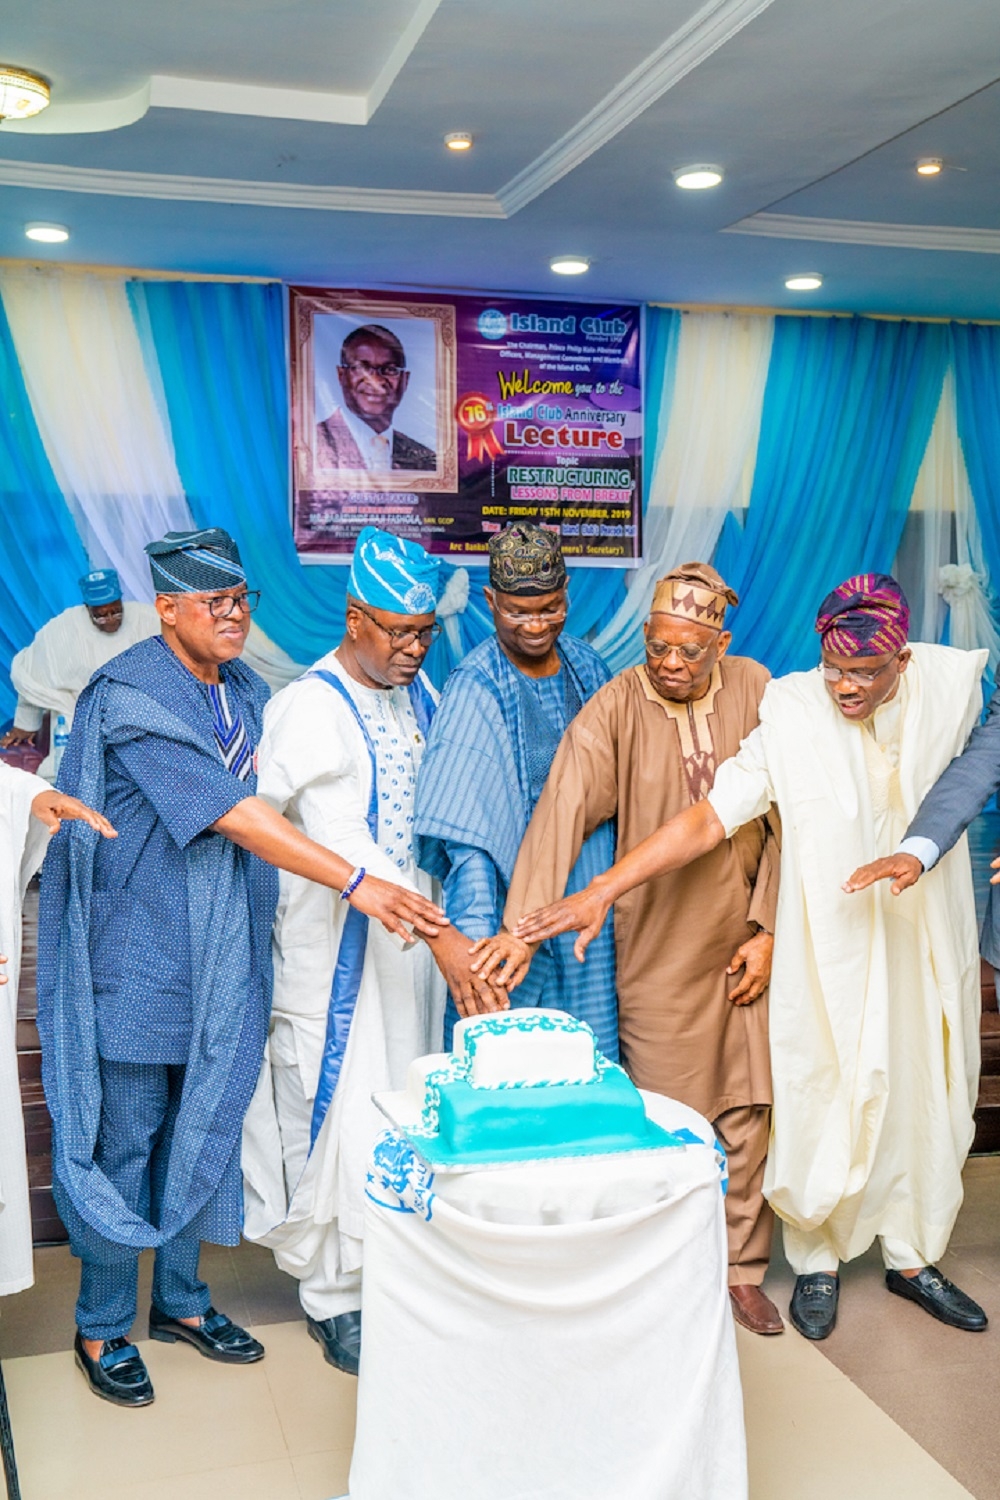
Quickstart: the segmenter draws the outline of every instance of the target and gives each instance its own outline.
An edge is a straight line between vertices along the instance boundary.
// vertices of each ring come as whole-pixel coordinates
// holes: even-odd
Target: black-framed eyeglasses
[[[252,614],[259,605],[261,594],[259,590],[230,594],[222,594],[203,600],[213,618],[229,618],[236,612],[242,614]]]
[[[864,687],[869,686],[888,669],[892,662],[897,660],[899,652],[893,654],[887,662],[875,669],[845,669],[824,663],[820,665],[819,670],[826,681],[832,683],[838,682],[843,679],[854,685]]]
[[[435,622],[419,630],[404,630],[386,627],[358,603],[353,603],[351,607],[356,609],[374,624],[381,632],[389,637],[391,648],[395,651],[405,650],[417,640],[425,651],[440,636],[442,629],[440,622]]]
[[[404,373],[405,367],[393,361],[386,362],[379,364],[373,364],[366,360],[348,360],[341,367],[355,376],[366,377],[377,377],[389,381],[395,381]]]

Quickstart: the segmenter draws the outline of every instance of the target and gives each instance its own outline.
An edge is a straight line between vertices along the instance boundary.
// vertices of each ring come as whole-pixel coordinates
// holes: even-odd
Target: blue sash
[[[321,1067],[311,1120],[310,1151],[315,1144],[325,1119],[338,1083],[360,987],[367,944],[369,918],[353,906],[348,906],[334,972]],[[377,842],[378,828],[377,766],[374,745],[356,705],[347,688],[333,673],[318,669],[304,675],[321,679],[337,692],[350,710],[367,746],[371,768],[371,786],[367,816],[368,830],[373,842]],[[409,687],[410,704],[420,730],[426,740],[436,704],[419,677]]]

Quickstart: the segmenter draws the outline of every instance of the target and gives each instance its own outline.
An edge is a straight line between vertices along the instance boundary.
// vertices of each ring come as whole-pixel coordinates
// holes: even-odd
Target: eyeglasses
[[[397,651],[405,650],[417,641],[424,650],[428,649],[441,633],[442,628],[440,623],[436,621],[432,624],[417,631],[387,628],[359,604],[352,603],[350,607],[355,609],[372,622],[381,632],[389,637],[392,650]]]
[[[235,612],[251,614],[257,609],[261,596],[260,591],[245,591],[238,594],[221,594],[199,601],[205,604],[213,618],[230,618]]]
[[[881,667],[874,669],[845,669],[821,663],[819,670],[826,681],[833,683],[843,679],[854,685],[865,687],[870,686],[878,677],[882,675],[898,656],[898,651]]]
[[[686,643],[678,646],[674,646],[662,641],[646,639],[645,648],[649,656],[656,660],[664,659],[669,655],[676,652],[684,663],[692,665],[703,659],[712,648],[714,641],[703,647]]]
[[[354,361],[348,360],[340,367],[356,376],[368,378],[377,377],[387,381],[395,381],[404,373],[405,367],[392,361],[376,365],[366,360],[360,360]]]
[[[523,626],[535,623],[551,624],[560,623],[566,620],[568,613],[569,602],[567,597],[563,604],[553,609],[549,608],[539,611],[532,612],[522,611],[512,612],[494,603],[495,610],[505,621],[515,626]]]

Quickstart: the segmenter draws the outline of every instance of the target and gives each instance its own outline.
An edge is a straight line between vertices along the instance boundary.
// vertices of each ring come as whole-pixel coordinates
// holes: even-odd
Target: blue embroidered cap
[[[346,591],[361,603],[392,613],[417,616],[434,612],[437,604],[440,563],[417,544],[374,527],[366,526],[358,535]]]
[[[93,570],[78,581],[83,601],[88,607],[94,607],[118,601],[123,596],[117,572],[113,569]]]
[[[230,535],[220,527],[187,532],[170,532],[161,540],[147,544],[144,549],[149,557],[154,591],[164,594],[211,592],[246,583],[246,577],[236,544]]]

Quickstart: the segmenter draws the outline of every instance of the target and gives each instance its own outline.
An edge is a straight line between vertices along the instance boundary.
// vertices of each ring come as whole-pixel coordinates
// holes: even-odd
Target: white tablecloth
[[[720,1170],[711,1129],[700,1116],[673,1101],[645,1094],[649,1115],[669,1129],[690,1128],[702,1140],[683,1149],[529,1164],[426,1178],[399,1136],[382,1146],[370,1184],[365,1235],[363,1334],[356,1443],[350,1479],[350,1500],[745,1500],[747,1489],[742,1401],[727,1287],[727,1254]]]

